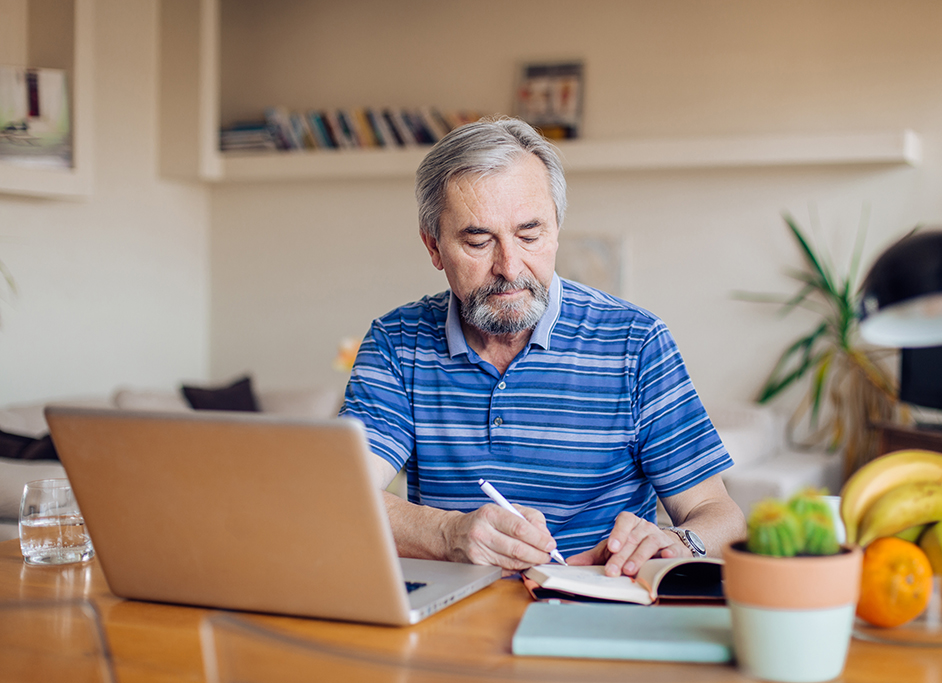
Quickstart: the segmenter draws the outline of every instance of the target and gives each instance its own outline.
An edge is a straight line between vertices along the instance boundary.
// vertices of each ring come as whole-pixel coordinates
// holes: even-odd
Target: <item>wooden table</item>
[[[250,626],[280,632],[307,645],[294,652],[254,653],[241,650],[265,665],[278,680],[357,681],[429,682],[434,681],[610,681],[655,683],[746,681],[734,666],[519,657],[510,654],[511,637],[530,599],[519,580],[505,579],[413,627],[399,628],[240,613],[123,600],[111,595],[96,559],[84,564],[59,567],[31,567],[22,562],[17,541],[0,542],[0,603],[24,601],[88,599],[99,611],[119,682],[133,683],[206,680],[200,642],[200,626],[207,617],[233,619]],[[853,640],[843,680],[855,683],[940,683],[942,679],[942,649],[903,647]],[[2,669],[4,660],[0,653],[0,679],[7,680]]]

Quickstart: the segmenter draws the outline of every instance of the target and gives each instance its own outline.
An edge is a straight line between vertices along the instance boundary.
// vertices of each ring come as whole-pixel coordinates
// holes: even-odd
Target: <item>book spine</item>
[[[317,149],[329,149],[333,147],[330,140],[325,131],[319,118],[318,112],[312,110],[306,113],[306,117],[309,128],[316,142]]]
[[[386,120],[381,112],[370,108],[367,113],[371,124],[377,137],[382,147],[387,148],[394,148],[398,146],[397,140],[390,128]]]
[[[292,125],[296,136],[300,141],[303,149],[317,149],[317,144],[312,131],[308,124],[307,118],[303,113],[296,112],[291,114]]]
[[[274,135],[278,149],[283,150],[288,150],[292,149],[292,136],[288,129],[288,123],[283,109],[278,107],[271,107],[266,109],[265,116],[267,122]]]
[[[359,138],[350,113],[345,110],[341,109],[336,112],[337,119],[344,138],[348,141],[348,147],[353,148],[362,147],[363,143]]]
[[[372,148],[380,146],[379,142],[368,119],[367,113],[365,108],[356,108],[351,111],[352,124],[355,128],[361,147]]]
[[[419,113],[412,111],[405,111],[404,118],[411,131],[414,138],[418,144],[423,145],[433,144],[435,140],[432,134],[425,126]]]
[[[410,147],[418,144],[409,124],[406,119],[406,114],[404,110],[398,109],[391,111],[391,116],[396,132],[403,141],[404,146]]]
[[[436,111],[430,107],[422,107],[418,113],[423,125],[430,135],[432,142],[437,142],[449,132],[449,128],[442,124],[441,120]]]
[[[349,133],[347,129],[343,124],[341,117],[341,112],[338,110],[331,110],[326,113],[326,119],[329,123],[331,130],[339,148],[344,149],[348,149],[355,146],[352,139],[349,137]]]

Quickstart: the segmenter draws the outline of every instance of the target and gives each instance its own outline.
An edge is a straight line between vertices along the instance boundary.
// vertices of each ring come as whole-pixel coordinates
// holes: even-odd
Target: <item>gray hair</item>
[[[506,170],[525,153],[532,153],[540,159],[547,169],[551,193],[555,204],[557,225],[561,228],[566,208],[566,182],[560,159],[555,147],[544,138],[530,125],[519,119],[503,117],[494,119],[484,119],[456,128],[440,140],[422,161],[416,173],[416,197],[418,204],[420,231],[438,240],[440,233],[440,218],[445,208],[447,186],[451,180],[471,175],[482,177],[498,174]]]

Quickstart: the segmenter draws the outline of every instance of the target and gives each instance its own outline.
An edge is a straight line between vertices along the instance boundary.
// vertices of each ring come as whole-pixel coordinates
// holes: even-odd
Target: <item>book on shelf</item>
[[[412,109],[388,107],[383,108],[361,107],[346,109],[291,111],[281,105],[266,108],[260,121],[233,124],[220,129],[220,149],[224,151],[261,150],[319,150],[363,148],[388,149],[434,144],[454,128],[480,118],[478,113],[459,111],[444,111],[428,106]]]
[[[322,112],[312,110],[306,113],[309,126],[316,141],[316,145],[318,149],[335,149],[337,145],[326,123]]]
[[[406,119],[406,113],[400,109],[394,109],[389,112],[392,124],[398,135],[403,141],[403,145],[407,147],[416,146],[418,142],[413,133],[411,128]]]
[[[279,150],[295,150],[303,148],[303,143],[296,137],[289,113],[284,107],[269,107],[265,112],[265,118],[274,135]]]
[[[345,149],[351,149],[359,146],[359,142],[352,127],[345,111],[341,110],[330,110],[327,114],[328,120],[333,131],[339,147]]]
[[[381,118],[385,121],[387,129],[395,140],[397,146],[402,147],[408,146],[407,140],[402,136],[395,123],[394,119],[394,115],[392,111],[388,109],[384,109],[381,113]]]
[[[278,149],[275,139],[271,129],[265,119],[255,121],[241,121],[225,126],[220,132],[220,150],[225,151],[273,151]]]
[[[302,113],[293,111],[290,115],[290,121],[295,134],[295,138],[301,142],[301,149],[315,149],[317,146],[313,133],[308,123],[307,117]]]
[[[419,109],[418,113],[420,116],[425,127],[430,133],[435,143],[449,133],[452,128],[447,125],[445,121],[441,116],[437,109],[427,106]]]
[[[718,558],[701,557],[697,558],[652,558],[643,564],[636,577],[621,576],[613,577],[604,575],[604,565],[584,566],[548,564],[530,568],[523,573],[524,578],[536,584],[529,586],[534,596],[541,599],[557,597],[570,600],[582,598],[647,605],[663,601],[723,601],[722,580],[722,560]]]
[[[362,107],[358,107],[351,110],[350,115],[352,124],[356,131],[361,147],[371,148],[382,146],[369,119],[367,109]]]
[[[432,131],[428,128],[420,111],[415,110],[404,112],[404,118],[418,144],[425,145],[430,145],[436,143],[437,139]]]
[[[381,111],[373,109],[367,109],[367,115],[372,126],[375,134],[381,146],[385,148],[394,148],[402,146],[393,132],[388,122]]]

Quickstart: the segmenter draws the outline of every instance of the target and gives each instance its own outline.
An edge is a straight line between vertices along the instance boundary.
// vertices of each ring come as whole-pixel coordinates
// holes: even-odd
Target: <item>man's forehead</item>
[[[533,205],[535,200],[539,202],[545,201],[547,210],[552,210],[555,215],[555,204],[547,170],[540,160],[532,154],[528,154],[536,163],[531,163],[525,158],[516,162],[506,169],[491,173],[470,173],[450,179],[446,187],[444,212],[449,213],[462,213],[466,210],[484,209],[488,207],[504,207],[508,204]]]
[[[517,173],[523,173],[539,177],[546,180],[548,188],[550,184],[549,172],[542,160],[532,152],[523,152],[514,157],[504,166],[492,169],[470,169],[452,176],[446,183],[446,190],[458,184],[473,186],[486,182],[492,179],[498,179]]]

